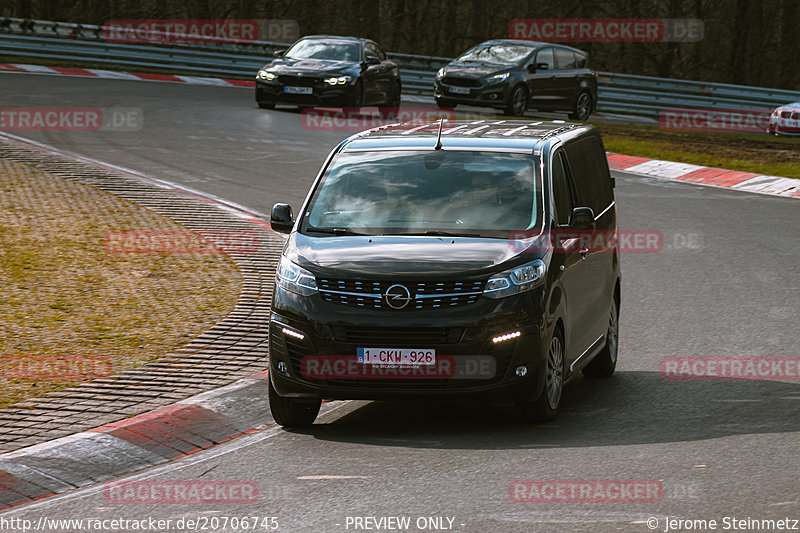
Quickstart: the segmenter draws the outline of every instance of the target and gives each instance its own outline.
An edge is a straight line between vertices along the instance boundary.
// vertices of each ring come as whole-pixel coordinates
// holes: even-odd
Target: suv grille
[[[460,342],[464,332],[464,328],[435,328],[425,327],[415,328],[391,327],[333,326],[332,331],[337,342],[356,344],[361,347],[382,345],[395,347],[410,346],[453,344]]]
[[[451,76],[446,76],[442,78],[441,82],[445,84],[454,86],[463,87],[480,87],[483,85],[479,79],[471,78],[466,78]]]
[[[388,289],[394,285],[402,285],[408,289],[412,299],[401,311],[447,308],[474,303],[482,293],[486,280],[455,282],[451,281],[445,282],[362,281],[346,280],[317,279],[318,289],[322,297],[326,301],[350,306],[377,309],[395,310],[387,304],[384,295]]]

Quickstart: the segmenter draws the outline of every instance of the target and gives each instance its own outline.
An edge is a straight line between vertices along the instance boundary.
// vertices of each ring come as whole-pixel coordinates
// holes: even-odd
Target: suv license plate
[[[405,348],[357,348],[357,362],[364,364],[387,365],[395,365],[399,366],[408,365],[436,365],[435,349]]]
[[[470,90],[469,88],[450,86],[449,89],[451,93],[458,94],[470,94]]]
[[[287,86],[283,88],[285,93],[296,94],[312,94],[312,87],[299,87]]]

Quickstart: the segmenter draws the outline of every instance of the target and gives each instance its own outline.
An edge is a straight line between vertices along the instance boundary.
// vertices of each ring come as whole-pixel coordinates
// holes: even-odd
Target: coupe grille
[[[396,310],[388,305],[384,295],[391,286],[402,285],[408,289],[411,300],[402,310],[406,311],[443,308],[447,308],[475,303],[483,290],[485,281],[414,282],[392,281],[367,281],[318,279],[317,283],[322,298],[326,301],[354,307],[377,309]]]
[[[281,84],[289,86],[310,87],[314,87],[318,85],[322,79],[310,76],[279,75],[278,80]]]

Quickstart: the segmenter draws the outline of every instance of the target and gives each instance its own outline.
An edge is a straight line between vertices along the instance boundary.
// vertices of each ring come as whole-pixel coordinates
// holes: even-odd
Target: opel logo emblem
[[[389,287],[384,294],[385,301],[390,308],[398,310],[405,308],[410,303],[412,299],[409,289],[403,285],[396,284]]]

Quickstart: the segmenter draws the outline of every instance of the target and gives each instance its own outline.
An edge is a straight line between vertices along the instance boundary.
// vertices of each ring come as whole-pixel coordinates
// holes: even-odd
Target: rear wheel
[[[551,420],[556,416],[561,401],[564,379],[564,352],[563,335],[557,327],[550,343],[545,371],[545,384],[538,398],[532,401],[518,401],[516,405],[518,416],[521,420],[528,422],[543,422]]]
[[[602,350],[583,370],[585,376],[598,378],[609,377],[614,373],[617,361],[618,349],[618,305],[616,299],[612,302],[606,339],[606,344]]]
[[[578,96],[574,104],[572,112],[568,115],[571,120],[587,121],[593,109],[593,103],[592,98],[588,91],[583,91]]]
[[[524,116],[526,109],[527,109],[528,97],[526,88],[522,85],[518,85],[513,90],[505,108],[505,114],[512,116]]]
[[[268,396],[270,408],[274,419],[280,425],[286,427],[303,427],[312,425],[319,412],[321,405],[321,400],[311,400],[279,396],[273,386],[270,379],[268,379]]]

